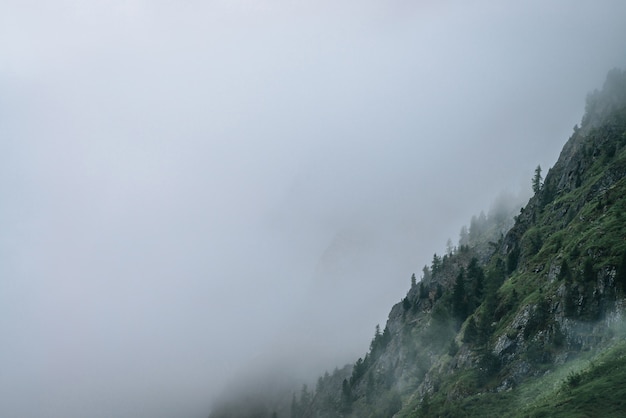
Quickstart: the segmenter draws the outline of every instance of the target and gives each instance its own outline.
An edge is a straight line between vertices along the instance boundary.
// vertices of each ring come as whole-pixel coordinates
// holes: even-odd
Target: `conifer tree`
[[[452,304],[453,316],[462,323],[467,316],[467,302],[465,288],[465,274],[464,269],[461,269],[455,281],[454,290],[453,288]]]
[[[423,283],[424,282],[420,282],[419,293],[419,297],[420,299],[424,299],[428,297],[428,292],[425,287]]]
[[[540,192],[542,185],[541,167],[539,164],[535,170],[535,172],[532,183],[533,192],[536,194]]]

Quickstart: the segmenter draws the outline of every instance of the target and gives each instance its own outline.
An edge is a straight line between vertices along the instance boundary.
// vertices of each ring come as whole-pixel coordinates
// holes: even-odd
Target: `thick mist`
[[[515,4],[385,1],[141,1],[5,1],[0,4],[0,389],[2,417],[206,417],[213,399],[229,384],[280,363],[295,378],[309,378],[365,354],[377,323],[383,326],[390,307],[405,295],[412,274],[444,250],[447,238],[457,241],[460,228],[505,190],[516,196],[529,195],[531,175],[538,163],[547,171],[583,114],[585,93],[600,87],[609,68],[626,66],[626,4],[620,0],[583,3],[534,1]]]

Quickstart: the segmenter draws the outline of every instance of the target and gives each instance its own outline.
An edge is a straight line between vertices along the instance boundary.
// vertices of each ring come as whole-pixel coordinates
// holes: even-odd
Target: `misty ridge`
[[[577,134],[572,153],[581,165],[567,168],[578,176],[556,184],[593,189],[591,178],[610,166],[612,178],[619,178],[620,141],[597,131],[612,102],[600,88],[609,68],[626,68],[626,5],[621,0],[572,5],[560,0],[494,6],[485,0],[469,6],[447,0],[436,4],[376,0],[288,2],[284,0],[188,2],[113,0],[6,1],[0,2],[0,417],[390,416],[421,408],[432,400],[432,413],[443,411],[439,395],[480,392],[492,377],[470,375],[455,386],[427,367],[449,367],[435,358],[444,351],[462,368],[476,365],[476,340],[463,346],[463,336],[473,317],[478,331],[484,323],[476,277],[485,276],[484,293],[504,323],[520,311],[537,323],[526,331],[494,330],[488,344],[510,347],[511,363],[524,370],[514,354],[542,335],[553,343],[556,328],[550,315],[535,315],[545,297],[525,292],[536,284],[516,277],[540,267],[568,283],[557,296],[549,286],[543,292],[569,307],[561,325],[586,348],[600,331],[589,318],[604,311],[608,296],[592,302],[603,310],[571,305],[598,290],[579,278],[617,274],[617,254],[596,253],[582,245],[578,257],[567,235],[553,242],[549,214],[566,219],[583,209],[595,216],[605,210],[615,222],[597,225],[609,238],[621,224],[610,210],[618,199],[611,191],[586,209],[565,202],[579,202],[580,195],[558,196],[563,214],[526,206],[551,188],[533,190],[532,180],[538,164],[543,170],[538,185],[551,185],[564,139]],[[528,286],[509,285],[488,294],[487,277],[505,277]],[[567,248],[566,265],[533,258]],[[464,289],[475,299],[451,301],[462,268]],[[496,266],[493,249],[509,245]],[[583,387],[589,376],[577,369]]]
[[[270,416],[269,410],[291,410],[292,395],[295,391],[300,396],[302,387],[314,388],[321,374],[328,380],[330,370],[322,371],[330,366],[334,368],[333,375],[352,370],[352,365],[336,363],[337,354],[342,350],[335,343],[341,333],[349,333],[354,321],[354,316],[338,317],[335,310],[328,312],[322,307],[340,305],[345,294],[361,284],[357,275],[345,273],[357,269],[367,270],[370,240],[354,231],[342,231],[333,240],[322,256],[316,270],[317,280],[309,290],[315,300],[309,305],[302,305],[297,318],[306,318],[311,322],[302,324],[302,320],[289,331],[291,338],[299,342],[289,346],[290,352],[281,353],[280,358],[261,358],[258,364],[251,367],[224,389],[217,403],[215,416]],[[529,199],[531,186],[526,193],[522,192],[517,196],[504,192],[495,199],[487,213],[481,211],[479,215],[472,216],[469,224],[461,226],[456,243],[449,238],[439,254],[434,253],[433,258],[441,261],[470,245],[481,257],[487,259],[493,251],[494,242],[501,238],[513,225],[515,216]],[[420,284],[423,293],[423,282],[431,277],[431,264],[425,266],[417,273],[412,273],[405,284],[413,288]],[[367,311],[381,291],[378,287],[372,287],[367,298],[360,304],[352,304],[350,309]],[[374,338],[382,332],[378,323],[375,327]],[[329,333],[328,328],[336,328],[340,330],[335,336]],[[317,362],[303,361],[303,356],[315,358]],[[322,357],[325,352],[331,353],[327,358]],[[404,298],[401,302],[406,305],[408,299]],[[326,336],[323,340],[319,340],[320,335]],[[376,247],[373,251],[381,251]]]
[[[209,416],[213,418],[234,417],[347,417],[514,416],[622,416],[624,409],[623,396],[626,359],[626,246],[623,242],[626,176],[626,70],[611,69],[601,89],[588,94],[580,126],[576,124],[555,165],[543,177],[541,166],[537,166],[530,182],[533,193],[523,206],[509,196],[499,198],[488,213],[472,217],[469,227],[463,225],[456,247],[449,238],[443,255],[434,254],[431,263],[424,266],[420,280],[413,273],[407,295],[392,307],[384,327],[377,325],[365,355],[342,367],[319,374],[316,382],[306,381],[297,389],[294,369],[286,357],[263,374],[247,373],[238,386],[228,388]]]

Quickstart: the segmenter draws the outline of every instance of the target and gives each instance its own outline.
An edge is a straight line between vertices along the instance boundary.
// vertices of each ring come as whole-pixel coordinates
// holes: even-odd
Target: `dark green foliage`
[[[579,386],[582,379],[582,374],[579,372],[570,372],[566,380],[566,384],[571,388],[574,388]]]
[[[541,340],[534,340],[529,342],[526,350],[524,356],[526,359],[534,364],[546,364],[552,360],[550,351],[546,345],[545,341]]]
[[[376,325],[375,331],[375,335],[370,344],[370,348],[369,355],[366,355],[365,359],[363,362],[363,368],[367,368],[370,362],[375,361],[378,357],[384,350],[391,339],[391,335],[387,326],[381,334],[380,330],[380,326]],[[356,371],[356,364],[354,369]]]
[[[520,251],[519,247],[515,246],[509,253],[507,256],[507,273],[510,274],[517,268],[520,252]]]
[[[583,278],[585,282],[590,282],[595,281],[596,277],[596,275],[594,269],[593,260],[590,258],[586,258],[584,263],[583,272]]]
[[[443,262],[441,258],[435,253],[433,256],[433,258],[431,267],[431,271],[433,275],[435,275],[440,271]]]
[[[448,323],[450,319],[450,315],[448,311],[445,306],[441,303],[437,303],[434,308],[431,315],[433,325],[438,326],[443,326]]]
[[[426,299],[428,296],[428,291],[424,285],[424,283],[422,282],[420,282],[419,289],[419,298],[422,299]]]
[[[378,323],[375,328],[375,335],[374,340],[373,340],[371,345],[370,350],[372,350],[372,348],[381,337],[382,335],[380,331],[380,326]]]
[[[580,255],[580,248],[578,245],[574,245],[570,253],[571,258],[574,259],[578,258]]]
[[[349,383],[351,387],[355,385],[364,374],[367,370],[369,357],[368,358],[367,354],[364,361],[363,358],[359,358],[354,365],[352,375],[350,379]]]
[[[564,258],[561,263],[560,269],[558,277],[559,280],[565,280],[570,281],[572,277],[571,271],[568,264],[566,259]]]
[[[418,413],[418,417],[427,417],[429,416],[430,408],[430,397],[428,393],[426,393],[422,399],[422,400],[419,407]]]
[[[502,283],[504,278],[503,263],[496,261],[492,268],[487,273],[485,280],[485,288],[482,306],[482,310],[480,314],[478,322],[476,324],[477,331],[475,339],[475,345],[482,346],[487,343],[493,331],[492,323],[494,320],[499,301],[497,293],[499,288]]]
[[[463,245],[458,247],[458,252],[462,254],[466,254],[470,252],[470,248],[469,245]]]
[[[579,295],[576,287],[571,286],[566,289],[565,296],[565,300],[564,313],[566,317],[571,317],[577,314],[577,310],[578,304],[577,305]]]
[[[482,350],[479,361],[479,368],[481,381],[480,383],[484,384],[484,382],[495,374],[500,370],[501,364],[499,357],[489,350]]]
[[[420,305],[421,294],[419,294],[417,299],[415,299],[412,305],[411,310],[413,313],[417,313],[419,309]]]
[[[550,169],[547,176],[546,175],[546,180],[543,184],[540,195],[540,200],[541,208],[543,208],[550,203],[555,199],[557,190],[556,189],[556,184],[552,180],[550,176]]]
[[[341,398],[340,411],[344,413],[350,413],[352,409],[352,404],[353,400],[351,387],[347,379],[344,379],[342,385],[342,394]]]
[[[485,293],[483,305],[483,316],[487,317],[490,320],[492,320],[498,303],[497,292],[504,279],[504,273],[502,270],[500,263],[495,263],[495,266],[488,270],[485,282]]]
[[[452,298],[452,313],[454,318],[461,323],[465,320],[468,314],[468,310],[467,295],[465,289],[465,273],[462,268],[456,278]]]
[[[616,278],[615,276],[616,284],[618,285],[622,292],[626,292],[626,252],[624,252],[616,273]]]
[[[468,312],[473,312],[477,306],[478,306],[482,303],[484,295],[484,280],[485,280],[483,267],[481,267],[477,258],[473,257],[470,262],[467,269],[467,279],[471,286],[470,297],[468,304]]]
[[[442,297],[443,293],[443,287],[438,282],[436,289],[436,299],[440,299]]]
[[[465,331],[463,335],[463,342],[468,343],[476,343],[478,340],[478,328],[476,322],[473,317],[471,317],[468,322],[466,326]]]
[[[542,179],[541,172],[541,167],[542,166],[538,165],[535,170],[535,173],[532,182],[532,188],[534,193],[537,194],[541,191],[542,183],[543,177]]]
[[[610,142],[606,142],[606,145],[604,150],[605,154],[604,154],[606,159],[608,160],[612,159],[615,155],[616,151],[616,147],[615,143]]]
[[[402,301],[403,309],[406,311],[410,309],[411,307],[411,303],[407,297],[404,297]]]
[[[530,256],[534,255],[539,252],[543,244],[543,239],[541,233],[536,227],[532,229],[528,230],[522,239],[521,243],[523,252],[525,256]]]

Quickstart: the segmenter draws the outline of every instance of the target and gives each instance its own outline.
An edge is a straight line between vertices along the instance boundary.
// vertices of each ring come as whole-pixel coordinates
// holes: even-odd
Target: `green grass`
[[[626,343],[622,342],[593,359],[585,368],[568,367],[569,372],[556,389],[526,407],[516,416],[525,417],[624,417],[626,413]]]
[[[444,389],[432,397],[427,416],[450,417],[507,417],[524,418],[553,417],[557,418],[586,417],[626,417],[626,341],[622,341],[597,355],[588,354],[571,361],[556,369],[548,372],[542,376],[528,379],[517,388],[497,393],[481,393],[454,400],[448,399]],[[420,417],[419,403],[415,402],[405,408],[402,417]],[[457,375],[457,384],[471,386],[472,373],[466,371]]]

